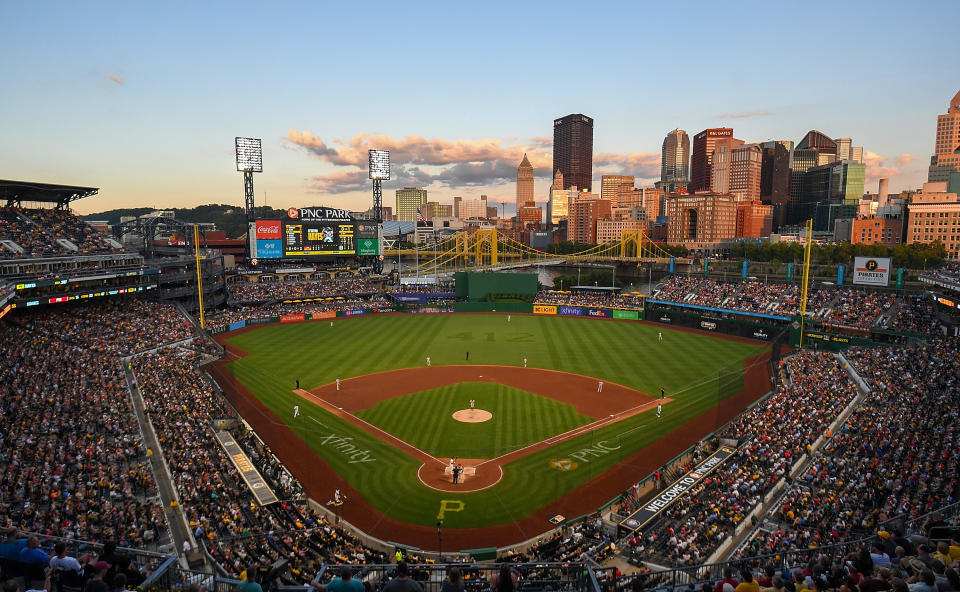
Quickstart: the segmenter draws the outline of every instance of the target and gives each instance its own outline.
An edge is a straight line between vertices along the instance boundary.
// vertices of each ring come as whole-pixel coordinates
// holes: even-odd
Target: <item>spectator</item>
[[[423,586],[417,581],[409,577],[407,561],[402,561],[396,564],[396,577],[389,581],[383,588],[382,592],[423,592]]]
[[[94,572],[92,577],[86,584],[84,588],[84,592],[110,592],[110,587],[104,579],[107,572],[112,566],[105,561],[99,560],[93,567]]]
[[[453,567],[447,571],[447,575],[441,587],[440,592],[464,592],[464,585],[459,568]],[[359,590],[354,592],[360,592]]]

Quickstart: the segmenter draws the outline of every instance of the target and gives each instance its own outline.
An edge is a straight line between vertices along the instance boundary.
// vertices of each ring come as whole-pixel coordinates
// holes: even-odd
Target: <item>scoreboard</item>
[[[314,207],[310,208],[289,208],[280,220],[258,220],[251,224],[251,256],[262,259],[355,257],[359,255],[379,255],[379,243],[375,223],[353,219],[348,211],[334,208]]]

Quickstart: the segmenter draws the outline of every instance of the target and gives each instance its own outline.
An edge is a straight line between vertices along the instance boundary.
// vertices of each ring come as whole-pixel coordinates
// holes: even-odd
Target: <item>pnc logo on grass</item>
[[[555,469],[561,471],[572,471],[578,468],[578,463],[569,458],[552,458],[549,462],[550,466]]]

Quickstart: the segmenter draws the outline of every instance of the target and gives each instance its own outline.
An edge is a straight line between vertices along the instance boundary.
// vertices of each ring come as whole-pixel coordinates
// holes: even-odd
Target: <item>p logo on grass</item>
[[[459,500],[440,500],[440,509],[436,519],[440,520],[444,519],[446,512],[458,512],[463,511],[465,504]]]
[[[566,472],[568,471],[572,471],[578,468],[578,463],[569,458],[552,458],[549,462],[550,466],[557,470]]]

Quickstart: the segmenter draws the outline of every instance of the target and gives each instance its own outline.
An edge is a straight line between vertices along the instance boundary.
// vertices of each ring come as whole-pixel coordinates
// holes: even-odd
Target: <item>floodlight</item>
[[[375,180],[390,180],[390,164],[389,151],[385,150],[369,150],[369,178]]]
[[[262,154],[261,139],[237,137],[235,137],[237,171],[262,173]]]

